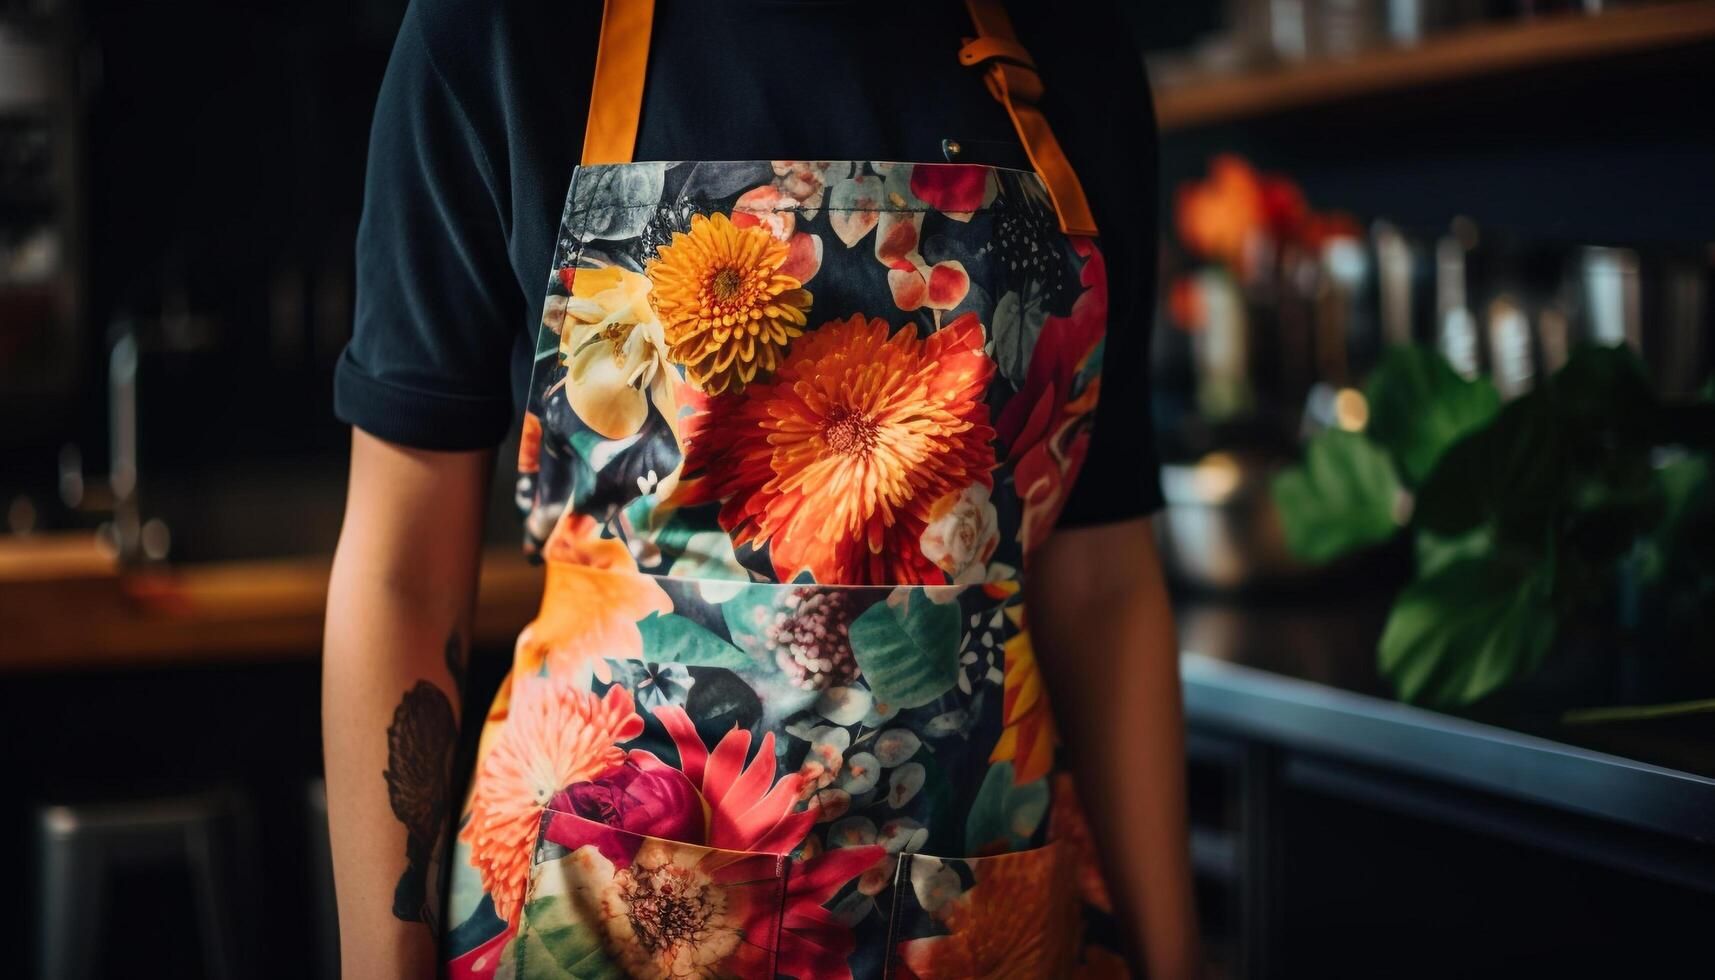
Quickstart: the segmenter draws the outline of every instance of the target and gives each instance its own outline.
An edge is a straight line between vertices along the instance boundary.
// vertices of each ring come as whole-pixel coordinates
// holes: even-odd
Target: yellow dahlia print
[[[802,334],[812,297],[799,280],[780,271],[790,249],[761,227],[736,227],[725,214],[693,215],[689,233],[675,232],[670,243],[662,246],[644,270],[655,286],[651,297],[666,334],[669,360],[684,365],[690,384],[711,395],[741,391],[746,384],[777,369],[791,340]]]

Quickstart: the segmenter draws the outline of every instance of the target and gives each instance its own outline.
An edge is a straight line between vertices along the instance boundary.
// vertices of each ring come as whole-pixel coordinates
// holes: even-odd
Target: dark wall
[[[161,465],[193,462],[212,446],[272,452],[321,449],[338,433],[328,417],[328,371],[349,329],[352,242],[360,207],[369,116],[404,0],[277,2],[198,0],[147,4],[100,0],[87,6],[86,23],[93,85],[88,103],[90,329],[103,332],[123,316],[135,318],[176,391],[151,403],[150,430],[171,427],[182,434],[152,446]],[[194,326],[178,330],[152,322],[162,312],[193,317]],[[196,400],[181,397],[185,383],[197,389]],[[200,421],[188,433],[173,421]],[[215,406],[243,406],[234,414]]]

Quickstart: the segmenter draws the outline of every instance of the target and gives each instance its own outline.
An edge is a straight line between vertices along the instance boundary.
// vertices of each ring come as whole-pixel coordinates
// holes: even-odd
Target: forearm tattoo
[[[406,829],[406,868],[396,884],[392,913],[401,920],[425,922],[432,931],[439,932],[441,869],[448,830],[449,788],[452,762],[457,743],[456,714],[452,702],[439,687],[423,679],[404,694],[388,729],[388,767],[384,774],[393,813]],[[448,638],[445,649],[446,664],[455,684],[455,697],[462,689],[464,670],[463,644],[456,629]]]

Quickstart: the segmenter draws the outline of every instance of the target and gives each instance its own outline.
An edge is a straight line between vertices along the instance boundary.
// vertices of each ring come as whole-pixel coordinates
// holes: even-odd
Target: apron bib
[[[959,52],[1007,106],[1036,170],[864,161],[632,162],[653,11],[647,0],[606,4],[583,162],[571,177],[539,338],[519,462],[527,548],[548,566],[540,612],[518,638],[512,671],[488,714],[451,858],[445,951],[451,977],[1046,977],[1124,974],[1122,962],[1102,946],[1105,899],[1025,626],[1022,584],[1031,549],[1048,535],[1083,461],[1099,387],[1107,304],[1105,270],[1083,192],[1036,106],[1041,84],[997,2],[969,3],[978,35]]]

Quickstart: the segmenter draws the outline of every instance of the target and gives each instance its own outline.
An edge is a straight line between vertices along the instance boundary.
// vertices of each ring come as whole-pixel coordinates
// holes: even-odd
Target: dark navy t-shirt
[[[334,409],[341,419],[387,441],[423,449],[464,450],[496,446],[518,422],[567,183],[580,157],[602,3],[598,0],[413,0],[406,13],[381,90],[372,128],[363,213],[358,233],[355,332],[337,368]],[[810,159],[942,161],[948,140],[958,143],[956,161],[1029,168],[1011,122],[976,70],[959,65],[956,50],[973,31],[962,1],[948,0],[658,0],[635,160]],[[1156,143],[1150,100],[1133,36],[1106,0],[1008,4],[1020,39],[1037,61],[1047,93],[1042,106],[1090,197],[1108,267],[1111,308],[1102,385],[1090,451],[1057,526],[1103,523],[1150,513],[1162,505],[1149,411],[1147,351],[1156,273]]]

